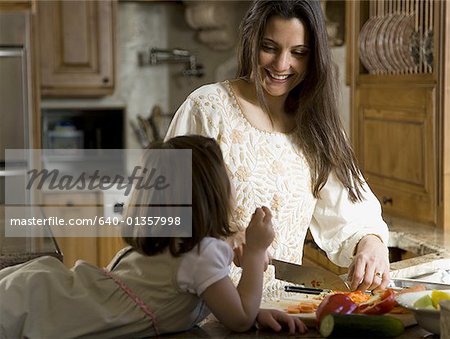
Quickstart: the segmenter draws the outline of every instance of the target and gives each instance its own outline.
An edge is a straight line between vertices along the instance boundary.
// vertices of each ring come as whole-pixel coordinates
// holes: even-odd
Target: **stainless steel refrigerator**
[[[23,175],[23,164],[6,163],[5,149],[25,149],[30,147],[30,137],[31,133],[30,118],[31,108],[29,72],[30,66],[29,54],[30,50],[30,19],[28,14],[24,12],[1,12],[0,17],[0,254],[24,251],[28,251],[33,246],[30,238],[21,238],[9,239],[5,238],[5,194],[6,180],[14,180]]]
[[[5,205],[5,181],[7,177],[11,178],[23,175],[24,164],[19,161],[17,163],[11,162],[6,167],[5,149],[29,149],[32,132],[31,115],[30,64],[30,18],[26,12],[2,12],[0,16],[0,205]]]

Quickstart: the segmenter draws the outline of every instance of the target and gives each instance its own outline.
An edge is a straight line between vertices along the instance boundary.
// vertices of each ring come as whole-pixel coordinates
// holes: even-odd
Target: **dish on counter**
[[[440,310],[434,308],[420,307],[416,307],[415,304],[417,301],[427,295],[431,297],[433,292],[431,289],[426,291],[422,291],[402,294],[396,297],[396,301],[402,306],[413,312],[418,324],[426,330],[431,332],[435,334],[440,334]],[[450,290],[443,290],[438,292],[444,292],[450,295]]]

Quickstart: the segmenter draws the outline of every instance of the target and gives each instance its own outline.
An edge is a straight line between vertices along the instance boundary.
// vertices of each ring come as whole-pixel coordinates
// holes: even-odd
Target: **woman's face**
[[[267,94],[275,97],[286,96],[295,87],[300,83],[304,76],[307,67],[309,56],[309,39],[308,34],[302,22],[298,18],[284,19],[278,16],[273,16],[268,20],[259,53],[259,69],[261,74],[262,86]]]

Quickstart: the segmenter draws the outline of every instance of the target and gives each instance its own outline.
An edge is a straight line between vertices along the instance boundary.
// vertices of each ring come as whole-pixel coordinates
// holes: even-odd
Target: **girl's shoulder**
[[[230,245],[226,241],[219,239],[211,237],[205,237],[190,251],[183,255],[183,261],[192,263],[197,262],[209,263],[220,262],[225,266],[230,265],[233,257],[233,251]]]
[[[233,252],[231,246],[225,241],[224,240],[212,237],[204,237],[191,252],[200,253],[198,254],[203,255],[207,253],[215,252],[219,252],[226,255],[234,253]]]
[[[177,282],[180,289],[200,296],[204,291],[210,285],[228,275],[233,256],[233,252],[231,246],[225,241],[218,239],[209,237],[205,237],[200,243],[189,252],[184,254],[180,263],[177,274]]]

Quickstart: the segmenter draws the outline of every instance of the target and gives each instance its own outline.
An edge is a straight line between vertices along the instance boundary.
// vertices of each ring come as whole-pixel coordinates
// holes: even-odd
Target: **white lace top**
[[[246,227],[256,207],[264,205],[270,208],[273,214],[273,224],[276,231],[275,240],[270,250],[275,258],[298,263],[302,262],[303,246],[306,233],[309,227],[316,242],[327,254],[330,260],[341,266],[349,266],[357,242],[366,234],[378,234],[387,245],[388,239],[387,227],[381,216],[380,204],[367,185],[365,185],[364,201],[353,205],[348,198],[348,192],[332,173],[320,193],[320,199],[316,200],[312,194],[309,167],[296,141],[297,135],[263,131],[252,126],[241,111],[229,81],[203,86],[191,93],[175,114],[165,139],[179,135],[198,134],[212,137],[218,141],[235,187],[237,204],[233,214],[233,219],[236,226],[242,229]],[[268,275],[272,275],[269,269]]]

